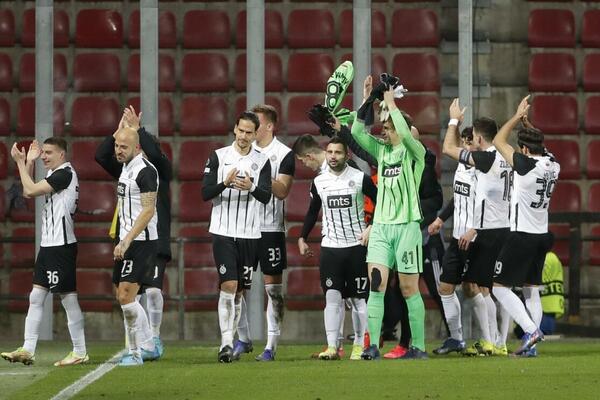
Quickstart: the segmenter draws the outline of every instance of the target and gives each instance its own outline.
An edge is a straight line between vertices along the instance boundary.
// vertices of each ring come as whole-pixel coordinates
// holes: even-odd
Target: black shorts
[[[368,276],[366,259],[367,247],[360,245],[346,248],[339,248],[321,247],[320,262],[320,272],[321,286],[324,293],[330,289],[340,290],[344,298],[367,298],[368,294]]]
[[[462,283],[464,274],[468,267],[469,259],[469,250],[465,251],[458,248],[458,239],[453,238],[445,252],[442,264],[442,272],[440,276],[440,281],[446,283],[456,285]]]
[[[524,284],[542,285],[542,272],[547,251],[548,251],[548,234],[536,234],[520,232],[510,232],[499,255],[495,265],[493,281],[507,287],[520,286]]]
[[[113,283],[118,286],[119,282],[125,282],[136,283],[141,286],[147,278],[147,274],[151,274],[156,263],[157,244],[159,240],[141,241],[134,240],[125,253],[123,260],[116,261],[113,271]]]
[[[33,284],[46,288],[53,293],[67,293],[76,291],[76,271],[77,243],[73,243],[68,245],[45,247],[40,247],[35,263]]]
[[[251,288],[252,276],[252,272],[256,269],[258,261],[257,253],[258,243],[260,239],[242,239],[213,234],[212,239],[214,261],[219,275],[219,283],[230,281],[238,281],[238,291],[242,289],[248,290]]]
[[[509,228],[500,228],[498,229],[478,230],[476,239],[471,245],[470,260],[464,274],[463,281],[477,284],[482,287],[492,288],[493,277],[495,264],[508,234],[510,232]]]
[[[284,232],[261,232],[262,236],[258,244],[258,256],[261,272],[266,275],[281,275],[287,267],[286,236]]]
[[[151,287],[156,288],[163,289],[163,282],[166,266],[168,262],[168,258],[166,256],[159,254],[156,258],[155,266],[148,271],[144,278],[142,286],[140,288],[140,294],[144,292],[146,288],[150,288]]]

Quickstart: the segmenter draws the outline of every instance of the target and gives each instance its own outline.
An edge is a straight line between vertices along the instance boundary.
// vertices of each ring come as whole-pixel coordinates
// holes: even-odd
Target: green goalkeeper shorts
[[[420,273],[423,271],[422,258],[422,235],[419,222],[411,222],[403,224],[386,224],[374,223],[370,233],[368,247],[367,262],[384,266],[399,273],[404,273],[409,274]]]

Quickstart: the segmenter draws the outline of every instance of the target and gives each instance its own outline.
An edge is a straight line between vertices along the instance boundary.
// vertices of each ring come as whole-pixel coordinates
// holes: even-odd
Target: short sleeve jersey
[[[66,162],[55,169],[48,171],[45,179],[52,188],[52,192],[45,195],[45,201],[42,213],[41,246],[46,247],[66,245],[76,242],[76,238],[74,232],[74,222],[73,217],[77,208],[79,194],[78,177],[70,162]]]

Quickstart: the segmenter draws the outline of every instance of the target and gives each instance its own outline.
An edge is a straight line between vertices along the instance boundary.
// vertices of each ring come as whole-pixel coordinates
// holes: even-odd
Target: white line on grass
[[[4,376],[21,375],[27,375],[36,374],[39,372],[37,371],[32,371],[30,372],[0,372],[0,376]]]
[[[117,366],[117,362],[122,355],[123,351],[119,351],[108,360],[89,373],[79,379],[67,387],[50,399],[53,400],[64,400],[69,399],[74,396],[79,392],[92,383],[97,380]]]

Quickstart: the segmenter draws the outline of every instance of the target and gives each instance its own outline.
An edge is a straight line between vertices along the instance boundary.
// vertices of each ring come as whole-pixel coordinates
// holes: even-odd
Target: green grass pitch
[[[75,399],[297,399],[533,399],[600,399],[600,340],[566,339],[560,341],[546,342],[539,345],[540,357],[533,359],[488,357],[466,358],[456,355],[441,357],[431,355],[429,360],[419,361],[384,360],[376,362],[342,360],[338,361],[310,360],[310,353],[321,349],[322,345],[281,345],[275,363],[257,363],[253,358],[261,346],[256,346],[253,355],[245,355],[240,362],[225,365],[216,363],[217,347],[203,346],[188,342],[167,342],[165,355],[161,361],[146,363],[143,367],[115,368],[78,394]],[[69,351],[69,343],[53,343],[41,342],[38,347],[35,365],[31,367],[3,362],[0,366],[0,399],[48,399],[107,360],[121,348],[121,344],[96,342],[89,344],[90,365],[56,369],[51,363],[61,358]],[[3,349],[12,349],[17,343],[0,343]],[[435,343],[428,343],[430,350]]]

